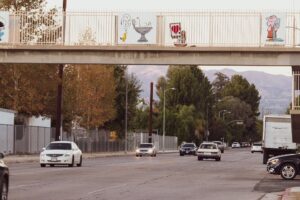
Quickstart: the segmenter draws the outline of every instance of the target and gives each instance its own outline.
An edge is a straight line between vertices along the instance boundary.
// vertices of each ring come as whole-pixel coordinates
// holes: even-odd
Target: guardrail
[[[285,47],[298,47],[300,40],[299,30],[300,26],[300,13],[295,12],[220,12],[198,11],[200,12],[151,12],[147,13],[137,12],[130,13],[122,12],[45,12],[41,13],[27,12],[9,13],[9,37],[8,41],[0,43],[2,45],[46,45],[93,46],[134,45],[142,44],[146,45],[173,46],[182,35],[177,35],[172,38],[170,26],[175,23],[180,23],[179,31],[184,32],[187,46],[212,47],[262,47],[266,46]],[[144,24],[152,28],[149,33],[145,34],[148,41],[144,42],[131,41],[127,42],[131,28],[132,29],[142,28]],[[273,33],[270,28],[273,25]]]

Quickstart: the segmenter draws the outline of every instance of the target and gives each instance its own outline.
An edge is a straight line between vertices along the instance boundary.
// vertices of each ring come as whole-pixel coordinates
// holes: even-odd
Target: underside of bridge
[[[292,128],[293,142],[300,144],[300,66],[292,66],[293,85],[292,90],[292,108],[290,114],[291,112],[292,124]]]

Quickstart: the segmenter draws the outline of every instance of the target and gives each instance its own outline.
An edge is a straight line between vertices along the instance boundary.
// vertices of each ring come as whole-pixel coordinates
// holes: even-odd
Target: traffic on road
[[[239,149],[227,149],[226,153],[222,154],[222,162],[214,162],[210,159],[200,162],[193,156],[186,156],[182,157],[175,153],[170,153],[160,154],[156,157],[136,157],[132,155],[117,157],[112,157],[89,159],[84,160],[82,167],[78,168],[70,168],[66,165],[53,168],[42,168],[36,163],[15,163],[10,166],[10,199],[29,199],[33,200],[68,199],[114,199],[118,200],[147,199],[167,199],[165,200],[193,199],[195,194],[201,194],[201,199],[243,199],[247,200],[258,199],[262,197],[268,192],[262,185],[258,187],[263,180],[268,180],[274,176],[265,173],[265,165],[261,165],[262,154],[251,154],[249,147]],[[217,155],[221,155],[220,151],[214,143],[203,143],[198,150],[210,150],[218,151]]]

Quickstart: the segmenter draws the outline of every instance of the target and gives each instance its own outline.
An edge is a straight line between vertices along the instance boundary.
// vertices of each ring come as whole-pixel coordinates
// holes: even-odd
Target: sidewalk
[[[33,155],[8,155],[4,157],[4,161],[6,164],[17,163],[26,163],[39,162],[39,154],[35,154]],[[127,154],[126,155],[124,151],[120,152],[110,152],[92,153],[83,153],[83,158],[86,159],[102,158],[107,157],[113,157],[130,156],[134,156],[135,154],[135,152],[127,152]],[[176,150],[177,151],[172,151],[158,152],[158,154],[176,153],[178,151]]]
[[[262,197],[260,200],[300,200],[300,187],[293,187],[291,188],[287,188],[285,191],[281,192],[269,193]]]
[[[283,192],[282,200],[300,200],[300,187],[294,187],[286,189],[284,193]]]

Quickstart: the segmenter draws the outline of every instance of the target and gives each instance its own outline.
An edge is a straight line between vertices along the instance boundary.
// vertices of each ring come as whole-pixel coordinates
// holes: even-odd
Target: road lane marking
[[[102,192],[106,190],[109,190],[122,187],[127,186],[127,184],[120,184],[122,185],[118,185],[107,187],[102,188],[91,192],[89,192],[87,196]]]
[[[40,185],[41,183],[40,182],[38,183],[26,184],[14,186],[11,186],[10,189],[17,189],[25,187],[30,187]]]

